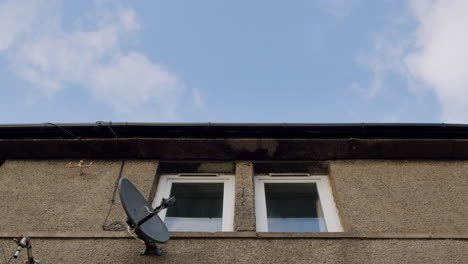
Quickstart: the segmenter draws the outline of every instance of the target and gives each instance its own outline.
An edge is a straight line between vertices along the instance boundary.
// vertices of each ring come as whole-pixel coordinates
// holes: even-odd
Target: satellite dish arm
[[[138,222],[134,228],[135,230],[144,223],[157,214],[161,211],[167,208],[173,204],[176,200],[175,196],[173,196],[167,199],[163,198],[162,203],[157,207],[150,213],[139,221]]]

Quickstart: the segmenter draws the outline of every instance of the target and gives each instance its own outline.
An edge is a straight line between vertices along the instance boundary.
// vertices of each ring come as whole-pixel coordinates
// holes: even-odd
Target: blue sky
[[[467,123],[468,85],[468,0],[385,0],[377,1],[365,0],[223,1],[219,0],[179,1],[156,0],[124,1],[99,0],[77,1],[43,0],[0,0],[0,112],[0,123],[89,122],[102,121],[157,122],[283,122],[298,123],[377,122],[432,122]]]

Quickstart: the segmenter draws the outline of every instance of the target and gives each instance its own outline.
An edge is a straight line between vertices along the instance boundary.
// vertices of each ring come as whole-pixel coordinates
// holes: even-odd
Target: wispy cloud
[[[39,8],[38,1],[33,1],[29,2],[23,1],[6,1],[0,4],[0,52],[5,50],[9,48],[15,43],[18,38],[20,34],[24,33],[31,32],[32,28],[33,20],[36,14],[36,10]]]
[[[126,50],[123,47],[130,37],[141,28],[134,10],[130,8],[97,9],[106,11],[96,11],[91,22],[92,26],[90,30],[80,30],[68,31],[64,30],[59,12],[49,10],[58,10],[60,5],[59,1],[54,2],[57,8],[44,10],[39,7],[45,4],[38,0],[11,0],[0,3],[0,53],[9,58],[11,70],[38,88],[44,94],[52,96],[60,90],[75,87],[82,89],[89,89],[89,93],[109,106],[117,113],[129,117],[147,107],[164,109],[167,116],[155,116],[158,120],[173,118],[176,98],[181,86],[180,78],[162,65],[153,62],[145,55],[136,51]],[[108,3],[97,3],[103,5]]]
[[[194,105],[198,107],[202,107],[204,106],[204,102],[200,91],[198,88],[192,88],[192,96],[194,103]]]
[[[349,15],[355,7],[359,4],[360,0],[320,0],[319,2],[322,10],[327,13],[337,18],[343,18]]]
[[[411,16],[416,20],[416,25],[413,31],[407,32],[398,29],[398,23],[392,23],[390,27],[376,37],[373,50],[367,55],[359,56],[359,63],[369,68],[373,74],[373,80],[369,86],[368,94],[372,96],[384,87],[386,79],[392,74],[398,75],[407,81],[409,89],[414,89],[418,87],[424,87],[433,90],[442,107],[441,122],[468,122],[468,62],[468,10],[468,1],[462,0],[412,0],[408,6]]]
[[[407,79],[409,83],[411,82],[408,78],[407,70],[404,62],[404,58],[411,45],[408,39],[400,38],[399,33],[392,30],[389,30],[383,34],[378,34],[373,37],[373,49],[364,53],[360,53],[356,58],[356,62],[362,67],[369,69],[372,73],[372,77],[367,85],[355,82],[352,84],[352,88],[359,88],[358,91],[368,98],[373,98],[379,95],[385,87],[385,84],[392,74],[397,74]],[[399,39],[396,42],[395,39]]]

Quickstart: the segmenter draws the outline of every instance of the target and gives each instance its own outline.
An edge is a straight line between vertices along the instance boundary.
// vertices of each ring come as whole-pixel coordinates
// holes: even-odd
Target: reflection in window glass
[[[316,185],[315,183],[264,183],[267,212],[268,226],[268,231],[273,232],[326,232],[327,230]]]
[[[172,183],[171,193],[170,196],[176,196],[177,202],[167,209],[165,220],[166,225],[170,231],[199,231],[216,232],[222,230],[223,196],[224,183]]]

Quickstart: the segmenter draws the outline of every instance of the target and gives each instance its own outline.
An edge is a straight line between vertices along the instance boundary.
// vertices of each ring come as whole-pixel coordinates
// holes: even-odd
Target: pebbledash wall
[[[20,126],[0,126],[0,245],[9,257],[16,245],[11,239],[20,235],[31,235],[34,256],[44,263],[316,263],[466,263],[468,256],[468,134],[468,128],[460,126],[455,134],[443,130],[429,134],[423,125],[402,126],[392,125],[378,125],[380,133],[370,132],[356,134],[362,125],[343,125],[348,130],[342,131],[332,126],[281,127],[281,134],[271,130],[271,126],[223,125],[190,125],[188,129],[177,125],[158,126],[157,136],[151,137],[150,132],[129,131],[137,126],[126,123],[126,128],[113,124],[111,138],[107,135],[109,127],[89,124],[59,126],[73,135],[93,131],[93,135],[70,139],[65,132],[56,127]],[[173,232],[169,242],[162,245],[164,256],[139,256],[139,250],[143,245],[126,232],[103,231],[102,226],[118,220],[126,220],[118,198],[112,203],[116,180],[120,177],[130,178],[151,202],[155,197],[160,175],[172,173],[215,173],[235,175],[235,195],[234,232],[205,233],[201,232]],[[267,173],[305,173],[328,176],[344,233],[267,233],[255,232],[255,208],[253,176]],[[67,168],[69,162],[76,163],[81,159],[95,163],[80,174],[78,169]],[[153,127],[139,125],[139,129],[151,131]],[[327,131],[309,135],[304,131]],[[25,259],[26,252],[22,252],[19,259]]]

